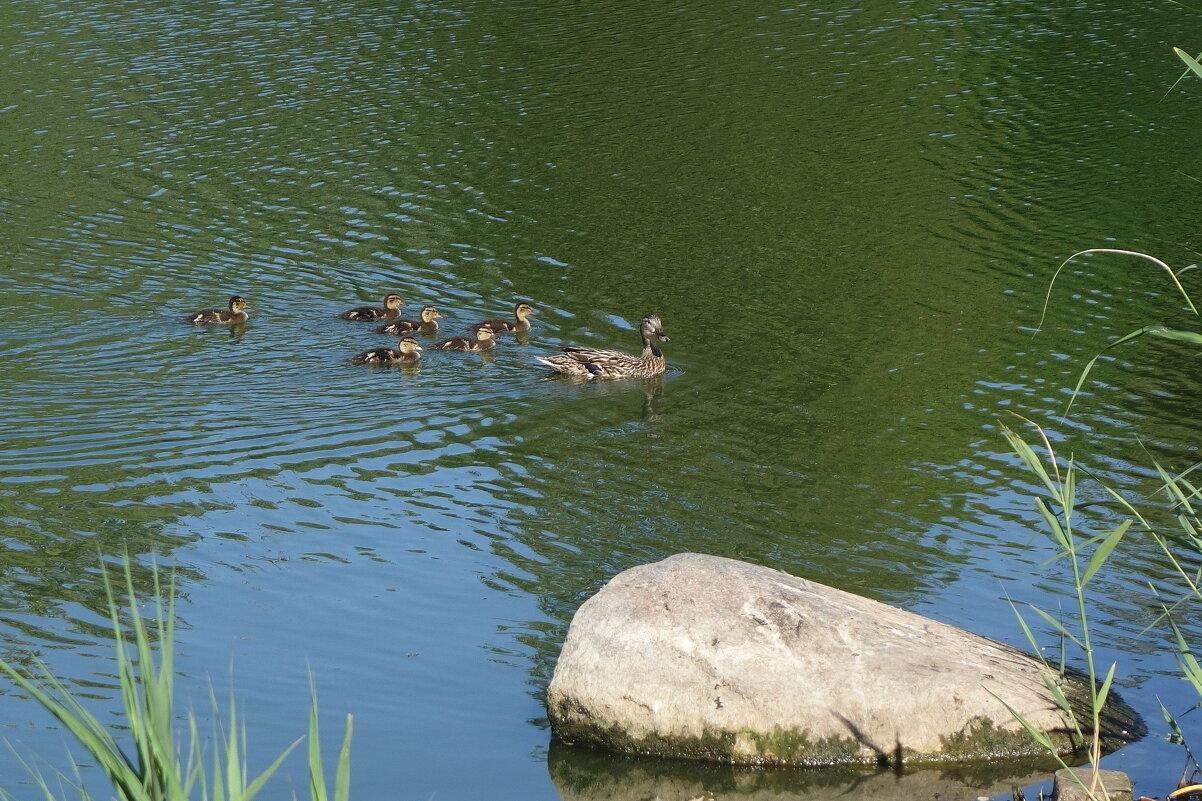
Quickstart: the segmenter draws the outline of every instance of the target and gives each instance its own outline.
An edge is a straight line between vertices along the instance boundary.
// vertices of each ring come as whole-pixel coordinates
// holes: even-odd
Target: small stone
[[[1059,770],[1055,773],[1052,797],[1054,801],[1090,801],[1095,798],[1099,801],[1133,801],[1133,783],[1129,776],[1121,771],[1105,770],[1095,771],[1091,768],[1068,768]]]

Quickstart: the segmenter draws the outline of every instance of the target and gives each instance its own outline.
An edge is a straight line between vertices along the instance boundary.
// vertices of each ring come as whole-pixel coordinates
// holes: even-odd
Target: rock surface
[[[725,558],[681,553],[662,561],[625,570],[580,607],[573,620],[547,693],[549,718],[558,739],[617,751],[748,764],[819,765],[986,759],[1041,752],[1001,701],[1051,736],[1065,754],[1080,746],[1045,685],[1038,660],[1011,647],[887,605],[774,570]],[[1113,694],[1103,723],[1111,748],[1145,733],[1138,717]],[[1087,703],[1081,681],[1063,684],[1065,694],[1078,705]]]
[[[1088,768],[1065,768],[1055,772],[1052,796],[1054,801],[1130,801],[1133,797],[1133,783],[1125,772],[1109,770],[1099,770],[1095,772]]]

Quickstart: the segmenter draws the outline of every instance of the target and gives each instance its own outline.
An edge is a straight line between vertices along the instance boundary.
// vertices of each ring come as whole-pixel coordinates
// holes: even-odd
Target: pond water
[[[1070,586],[1031,502],[1036,487],[1009,453],[998,426],[1015,411],[1047,425],[1056,444],[1122,490],[1151,491],[1153,457],[1178,470],[1199,459],[1197,352],[1171,343],[1135,343],[1101,362],[1066,422],[1059,418],[1083,364],[1110,339],[1150,322],[1195,326],[1163,274],[1143,262],[1104,256],[1078,259],[1061,276],[1037,333],[1051,274],[1074,251],[1098,246],[1147,250],[1180,268],[1194,259],[1202,82],[1183,81],[1171,45],[1198,50],[1196,18],[1178,5],[1136,8],[1106,0],[1052,9],[1033,3],[715,5],[349,2],[320,5],[295,0],[6,2],[0,42],[0,541],[3,656],[36,652],[104,718],[119,723],[98,561],[130,554],[142,585],[153,562],[180,571],[180,692],[206,710],[208,686],[235,687],[259,764],[304,732],[310,671],[331,741],[343,715],[355,715],[354,797],[568,798],[541,699],[572,611],[618,570],[685,550],[713,553],[770,565],[1023,646],[1007,597],[1056,611]],[[1150,722],[1151,736],[1107,759],[1151,795],[1167,793],[1185,756],[1166,744],[1156,698],[1178,714],[1193,705],[1149,585],[1178,593],[1170,564],[1136,531],[1089,589],[1100,659],[1117,661],[1122,693]],[[332,315],[393,293],[443,310],[445,336],[527,299],[539,312],[533,329],[484,355],[426,352],[416,370],[358,368],[347,357],[395,341]],[[637,320],[650,311],[664,319],[669,374],[651,382],[577,383],[551,377],[533,359],[570,343],[638,350]],[[1,691],[0,732],[19,753],[55,761],[65,737],[28,699]],[[181,318],[238,293],[255,306],[245,327],[193,328]],[[15,756],[1,749],[5,790],[34,797]]]

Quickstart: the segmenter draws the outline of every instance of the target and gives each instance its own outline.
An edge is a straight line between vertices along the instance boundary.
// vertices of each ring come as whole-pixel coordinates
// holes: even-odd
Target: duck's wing
[[[454,336],[429,346],[434,349],[451,350],[465,350],[469,348],[474,339],[463,336]]]
[[[564,353],[559,355],[544,357],[535,357],[536,361],[548,367],[558,373],[580,376],[589,376],[591,375],[585,365]]]
[[[223,321],[228,313],[226,310],[214,308],[199,311],[185,318],[186,321],[195,324],[201,324],[219,322]]]
[[[356,307],[358,308],[349,309],[334,316],[339,319],[350,320],[375,319],[371,313],[372,311],[371,307]]]
[[[621,351],[605,349],[568,346],[561,348],[566,356],[585,366],[595,375],[597,370],[620,372],[639,364],[639,357]]]
[[[512,321],[501,319],[491,319],[475,323],[469,326],[469,330],[477,330],[486,326],[496,332],[513,330],[517,325]]]
[[[361,353],[351,358],[352,362],[358,364],[371,363],[380,363],[397,360],[400,356],[400,352],[389,348],[376,348]]]
[[[421,324],[419,321],[404,319],[400,319],[376,328],[375,331],[381,333],[396,334],[416,331],[420,330]]]

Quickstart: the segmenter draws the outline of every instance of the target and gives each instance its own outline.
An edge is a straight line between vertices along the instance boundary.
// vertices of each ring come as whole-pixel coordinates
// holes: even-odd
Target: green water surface
[[[1179,77],[1170,45],[1198,49],[1196,16],[1176,5],[890,4],[403,3],[278,1],[3,2],[0,9],[0,600],[5,659],[35,650],[102,709],[117,709],[97,559],[132,554],[143,582],[152,560],[181,570],[181,672],[201,707],[210,680],[244,699],[254,753],[264,761],[303,731],[309,669],[331,722],[356,715],[355,797],[567,798],[562,757],[550,760],[541,695],[573,609],[618,570],[685,550],[739,557],[904,606],[995,638],[1022,643],[1004,595],[1056,609],[1067,587],[1031,505],[1032,483],[1007,453],[996,424],[1012,410],[1050,425],[1055,439],[1120,487],[1152,487],[1147,452],[1182,467],[1198,457],[1197,356],[1172,344],[1141,345],[1103,363],[1068,422],[1058,420],[1081,366],[1109,339],[1148,322],[1193,325],[1156,271],[1115,258],[1080,259],[1061,276],[1042,330],[1035,334],[1051,273],[1068,254],[1093,245],[1145,249],[1180,267],[1192,261],[1202,88]],[[1117,660],[1125,698],[1157,721],[1156,696],[1188,709],[1164,630],[1145,631],[1157,603],[1138,588],[1172,575],[1150,544],[1135,536],[1094,586],[1102,656]],[[426,352],[417,370],[357,368],[348,357],[394,341],[332,315],[391,293],[443,310],[445,336],[527,300],[540,311],[533,328],[484,355]],[[566,343],[638,350],[637,320],[649,311],[664,319],[669,373],[651,382],[576,383],[552,377],[532,361]],[[29,702],[0,689],[0,735],[53,761],[63,738]],[[237,293],[255,305],[245,327],[195,329],[181,319]],[[1180,752],[1160,749],[1153,741],[1111,758],[1148,783]],[[8,753],[0,756],[6,789],[30,795]]]

